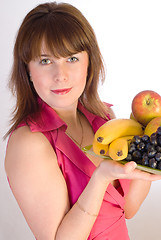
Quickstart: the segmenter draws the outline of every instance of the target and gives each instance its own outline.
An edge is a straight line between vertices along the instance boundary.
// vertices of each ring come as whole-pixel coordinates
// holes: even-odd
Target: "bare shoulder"
[[[6,152],[5,167],[7,171],[8,167],[13,165],[18,161],[23,158],[23,161],[33,159],[33,155],[38,154],[46,153],[50,154],[54,156],[55,154],[49,142],[45,136],[42,133],[38,132],[31,132],[30,128],[28,126],[24,126],[15,130],[12,134],[9,140],[7,150]],[[36,157],[35,160],[36,162]]]

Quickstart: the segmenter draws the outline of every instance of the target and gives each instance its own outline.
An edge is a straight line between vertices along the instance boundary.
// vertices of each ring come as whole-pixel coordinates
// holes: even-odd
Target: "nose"
[[[67,68],[64,63],[59,63],[55,64],[53,73],[53,77],[54,81],[58,82],[59,81],[67,81],[68,77],[67,70]]]

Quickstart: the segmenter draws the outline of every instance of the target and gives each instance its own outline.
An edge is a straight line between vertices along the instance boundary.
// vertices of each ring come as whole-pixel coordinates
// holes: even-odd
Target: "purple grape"
[[[159,135],[161,135],[161,125],[159,128],[158,126],[157,133]]]
[[[147,154],[144,154],[143,159],[142,157],[141,163],[142,165],[147,166],[149,165],[149,158]]]
[[[141,137],[137,135],[135,135],[132,140],[131,142],[135,143],[136,144],[140,143],[141,141]]]
[[[145,143],[144,142],[140,142],[137,146],[137,148],[139,151],[143,151],[145,147]]]
[[[152,168],[157,168],[157,160],[156,162],[155,158],[151,158],[150,160],[149,158],[149,166]]]
[[[157,144],[157,134],[156,133],[152,133],[150,137],[150,141],[152,144],[153,145],[157,146],[158,142]]]
[[[157,143],[160,147],[161,145],[161,136],[160,134],[157,138]]]
[[[150,138],[148,135],[143,135],[141,138],[142,141],[146,143],[147,142],[149,142]]]
[[[161,153],[159,151],[157,154],[156,152],[155,158],[157,161],[161,161]]]

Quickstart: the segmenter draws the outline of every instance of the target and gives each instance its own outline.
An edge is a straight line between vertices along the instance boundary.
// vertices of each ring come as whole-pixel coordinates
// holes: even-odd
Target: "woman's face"
[[[31,77],[31,80],[37,93],[40,97],[45,102],[50,106],[55,109],[66,108],[64,109],[70,108],[73,104],[77,104],[79,98],[83,92],[85,87],[88,69],[88,55],[86,51],[79,52],[71,56],[65,57],[56,58],[49,53],[45,50],[42,50],[41,57],[30,61],[28,65]]]

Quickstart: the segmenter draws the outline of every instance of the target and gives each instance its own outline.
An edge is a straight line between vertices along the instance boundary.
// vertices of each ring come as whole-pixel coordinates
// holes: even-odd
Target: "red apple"
[[[161,117],[161,96],[157,93],[151,90],[146,90],[139,92],[134,98],[132,102],[132,112],[135,119],[139,122],[145,126],[154,118],[157,117]]]

